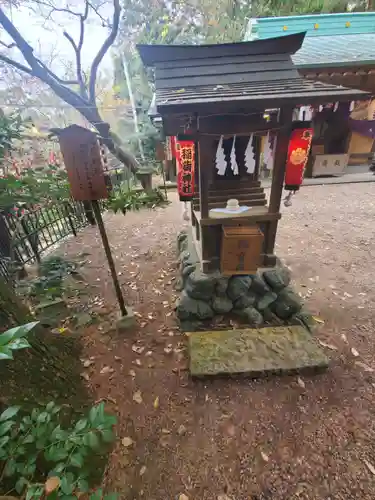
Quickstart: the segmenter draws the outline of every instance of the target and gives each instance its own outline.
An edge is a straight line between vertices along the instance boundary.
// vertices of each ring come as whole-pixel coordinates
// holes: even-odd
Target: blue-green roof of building
[[[322,67],[375,65],[375,12],[359,13],[327,14],[280,17],[260,18],[250,20],[245,39],[250,40],[271,38],[306,31],[306,36],[301,49],[293,57],[294,63],[301,68],[305,67],[314,68]]]

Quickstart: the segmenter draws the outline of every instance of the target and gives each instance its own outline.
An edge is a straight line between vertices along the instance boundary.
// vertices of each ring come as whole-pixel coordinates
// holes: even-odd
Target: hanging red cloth
[[[175,145],[175,150],[177,170],[177,184],[180,201],[190,201],[194,194],[195,159],[195,145],[194,141],[184,140],[176,140]]]
[[[305,168],[308,160],[313,134],[313,129],[309,128],[308,129],[300,128],[292,131],[289,142],[285,176],[285,190],[296,191],[300,188],[303,181]]]

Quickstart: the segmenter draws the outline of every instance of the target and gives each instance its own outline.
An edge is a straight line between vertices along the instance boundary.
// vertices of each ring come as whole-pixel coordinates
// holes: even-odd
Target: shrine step
[[[254,192],[244,192],[246,193],[240,192],[235,192],[228,194],[219,193],[215,194],[209,194],[208,198],[209,200],[210,201],[226,201],[231,197],[238,199],[239,201],[243,200],[265,197],[265,194],[263,189],[261,188],[257,188],[260,189]]]
[[[280,326],[255,329],[245,329],[197,332],[187,333],[190,359],[190,372],[193,377],[199,377],[221,375],[245,375],[255,378],[271,374],[287,374],[295,372],[299,373],[326,369],[329,362],[328,358],[308,331],[302,326]]]

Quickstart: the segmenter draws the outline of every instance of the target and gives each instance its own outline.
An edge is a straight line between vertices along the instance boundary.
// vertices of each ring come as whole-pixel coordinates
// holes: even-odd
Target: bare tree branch
[[[7,57],[2,54],[0,54],[0,61],[2,61],[12,66],[17,69],[30,75],[33,76],[33,73],[31,69]]]
[[[48,2],[41,0],[34,0],[33,3],[37,4],[37,5],[51,8],[51,11],[49,15],[54,12],[63,12],[78,17],[80,17],[82,14],[78,12],[75,12],[68,8],[61,8],[57,7],[50,2]]]
[[[36,59],[39,64],[44,68],[47,73],[59,83],[65,85],[75,85],[79,84],[78,80],[66,80],[62,79],[59,77],[43,63],[40,59]]]
[[[139,166],[137,160],[130,154],[123,150],[115,138],[114,134],[110,130],[110,125],[104,122],[99,113],[95,100],[95,90],[98,67],[104,56],[114,42],[118,32],[120,16],[120,5],[119,0],[113,0],[114,4],[113,24],[110,33],[92,63],[89,81],[89,97],[81,95],[67,87],[67,83],[58,78],[51,70],[34,55],[34,51],[12,22],[0,6],[0,25],[12,39],[30,67],[28,67],[0,54],[0,60],[25,73],[37,78],[49,86],[57,96],[80,112],[97,130],[110,151],[136,175]],[[79,16],[84,22],[87,9],[88,0],[86,4],[85,14]],[[83,45],[83,34],[80,38],[79,44]],[[78,52],[79,45],[74,44]],[[81,70],[80,75],[83,81],[83,75]]]
[[[85,22],[87,19],[89,11],[89,4],[88,0],[86,0],[84,14],[80,16],[80,31],[79,40],[77,45],[71,35],[64,30],[63,34],[71,44],[74,50],[76,58],[76,66],[77,82],[80,88],[80,93],[82,97],[87,98],[87,92],[85,83],[82,71],[81,53],[84,41],[85,26]]]
[[[98,7],[95,6],[90,2],[86,0],[89,6],[96,14],[101,20],[102,22],[102,26],[104,27],[108,25],[108,20],[103,17],[99,11],[100,7],[106,3],[104,2]]]
[[[6,44],[4,41],[3,43],[0,39],[0,45],[4,46],[5,48],[10,49],[17,46],[16,45],[15,43]]]
[[[120,5],[119,0],[113,0],[114,7],[113,20],[111,30],[109,35],[98,52],[93,61],[91,68],[89,82],[89,98],[92,103],[96,102],[95,101],[95,91],[97,75],[98,68],[103,58],[116,39],[118,33],[121,9]]]

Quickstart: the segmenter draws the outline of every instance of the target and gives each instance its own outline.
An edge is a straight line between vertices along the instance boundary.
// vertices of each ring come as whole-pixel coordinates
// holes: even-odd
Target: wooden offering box
[[[221,253],[221,273],[228,276],[234,275],[255,274],[258,268],[261,264],[261,256],[263,245],[263,234],[258,226],[235,226],[229,227],[223,226],[222,244]]]

